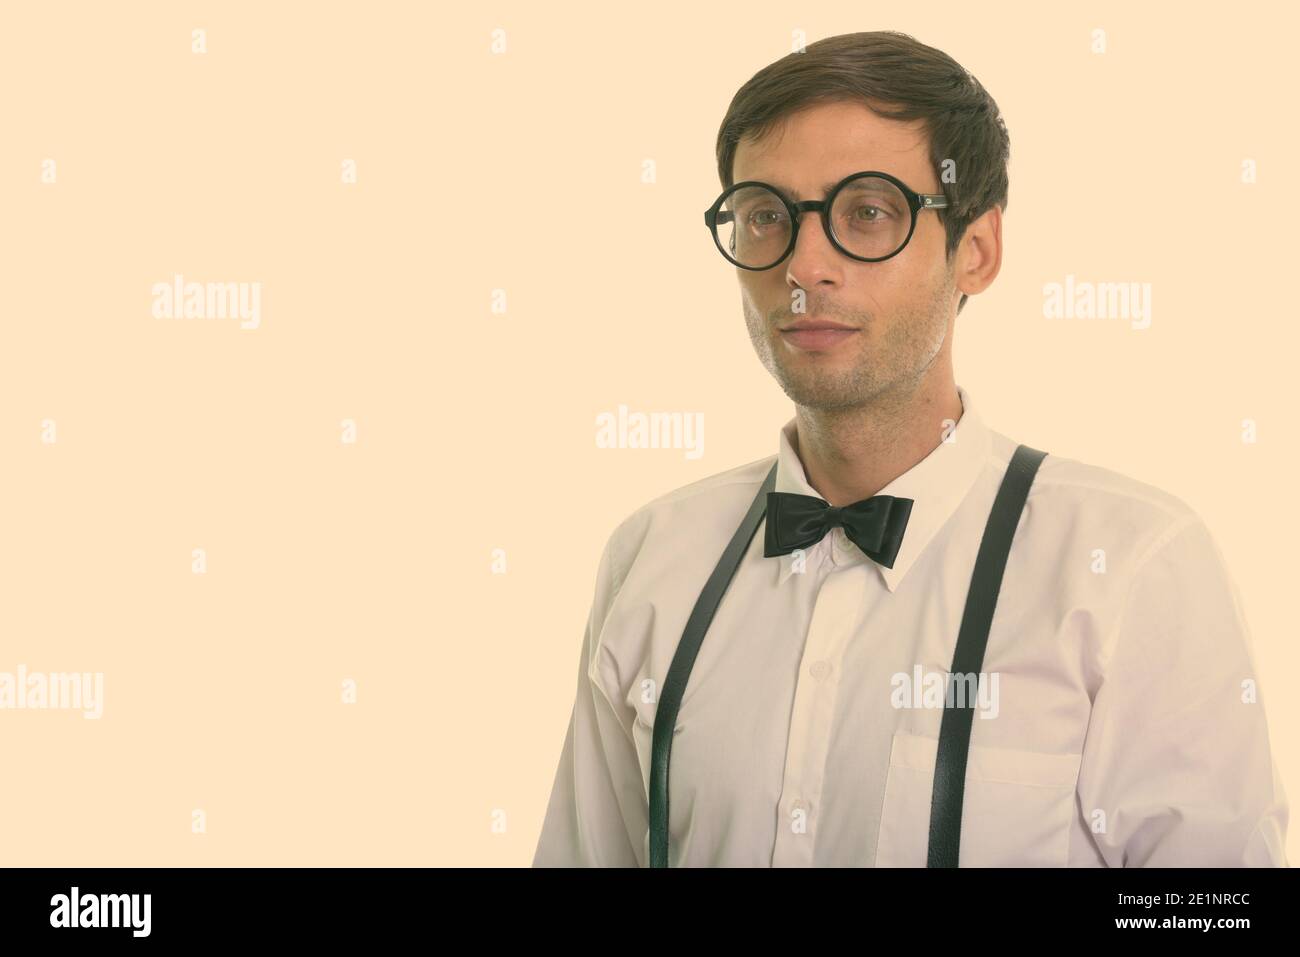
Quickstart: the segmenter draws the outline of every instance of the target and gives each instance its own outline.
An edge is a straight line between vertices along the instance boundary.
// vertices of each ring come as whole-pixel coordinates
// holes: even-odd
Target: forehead
[[[813,105],[792,114],[759,139],[746,137],[738,143],[732,166],[733,181],[758,180],[776,186],[792,199],[821,198],[833,185],[852,173],[871,169],[890,173],[920,192],[938,192],[938,181],[930,160],[928,140],[920,120],[904,122],[880,117],[862,102],[839,102]]]

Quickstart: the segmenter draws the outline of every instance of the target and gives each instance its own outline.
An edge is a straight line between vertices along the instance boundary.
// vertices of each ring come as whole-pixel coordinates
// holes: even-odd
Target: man
[[[1050,454],[1041,460],[1022,505],[1011,512],[1013,536],[996,596],[964,737],[956,737],[957,775],[935,774],[954,701],[948,679],[984,534],[1018,443],[987,426],[952,370],[953,326],[968,297],[987,289],[1000,270],[1009,142],[994,100],[950,57],[897,33],[829,37],[762,70],[736,94],[717,140],[723,193],[705,216],[719,251],[737,270],[748,333],[760,359],[797,407],[780,434],[777,454],[688,485],[649,502],[616,527],[602,555],[579,665],[578,691],[533,864],[596,866],[934,865],[937,794],[957,812],[950,866],[1285,866],[1286,799],[1274,764],[1247,631],[1235,588],[1205,523],[1178,497],[1120,474]],[[715,568],[731,573],[712,616],[691,617]],[[765,517],[751,541],[744,526],[749,515]]]

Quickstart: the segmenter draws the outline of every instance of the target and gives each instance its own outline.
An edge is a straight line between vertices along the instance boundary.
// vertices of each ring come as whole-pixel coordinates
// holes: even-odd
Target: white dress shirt
[[[1055,455],[1046,448],[1012,543],[987,645],[970,740],[960,841],[960,866],[1284,866],[1287,801],[1272,758],[1259,681],[1238,593],[1206,524],[1180,498],[1121,474]],[[943,679],[950,668],[974,563],[992,503],[1017,442],[985,426],[965,389],[957,387],[964,410],[956,427],[926,457],[878,492],[915,500],[893,568],[876,564],[836,529],[806,551],[764,558],[761,522],[709,627],[682,698],[669,757],[669,866],[925,866]],[[533,866],[647,866],[650,746],[658,696],[693,605],[775,460],[777,490],[821,497],[806,481],[793,418],[781,429],[778,454],[681,487],[642,506],[615,528],[603,552],[579,662],[577,692]]]

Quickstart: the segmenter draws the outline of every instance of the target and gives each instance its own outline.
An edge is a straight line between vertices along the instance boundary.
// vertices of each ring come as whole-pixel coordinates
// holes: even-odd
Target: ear
[[[990,286],[999,273],[1002,255],[1002,211],[1000,207],[994,206],[968,225],[956,252],[956,284],[959,291],[969,296],[976,295]]]

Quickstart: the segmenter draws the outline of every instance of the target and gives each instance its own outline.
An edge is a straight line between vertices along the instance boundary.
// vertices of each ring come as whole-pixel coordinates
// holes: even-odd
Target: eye
[[[756,209],[749,217],[749,221],[751,225],[760,226],[770,226],[779,224],[782,218],[781,210],[773,208]]]

